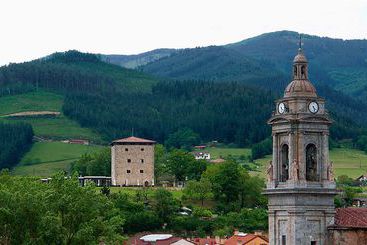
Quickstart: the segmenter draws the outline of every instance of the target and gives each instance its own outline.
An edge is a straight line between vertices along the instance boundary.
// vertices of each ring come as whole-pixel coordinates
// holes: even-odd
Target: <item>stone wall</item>
[[[328,245],[362,245],[367,244],[367,228],[341,228],[329,227],[328,230]]]
[[[152,144],[147,145],[127,144],[112,145],[111,155],[112,153],[111,165],[111,169],[112,185],[123,186],[140,186],[147,185],[149,186],[154,185],[154,145]]]

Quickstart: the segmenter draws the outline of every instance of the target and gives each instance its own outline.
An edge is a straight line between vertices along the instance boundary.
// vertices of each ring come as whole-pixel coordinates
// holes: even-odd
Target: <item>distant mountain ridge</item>
[[[133,69],[147,64],[155,61],[162,58],[169,56],[177,51],[176,49],[156,49],[151,51],[150,51],[139,54],[133,55],[101,55],[102,60],[108,63],[118,65],[122,67],[129,68]]]
[[[258,73],[263,76],[270,72],[271,76],[289,80],[292,61],[298,49],[299,33],[291,31],[279,31],[264,34],[237,42],[221,46],[213,46],[198,48],[177,50],[167,49],[159,49],[133,56],[122,56],[131,64],[140,64],[129,68],[141,67],[143,71],[157,76],[176,79],[191,79],[245,81],[252,76],[258,78]],[[309,61],[311,81],[316,84],[325,84],[345,93],[363,100],[367,99],[367,40],[345,40],[326,37],[319,37],[314,35],[302,34],[303,49]],[[128,63],[120,63],[111,56],[106,56],[113,63],[123,66]],[[284,81],[279,81],[278,89],[282,87]],[[144,62],[140,61],[141,57],[147,57]]]
[[[265,34],[226,45],[177,50],[163,57],[154,60],[140,67],[138,69],[158,77],[179,80],[206,80],[220,82],[241,82],[253,87],[260,87],[282,93],[286,85],[290,82],[292,61],[298,50],[299,33],[291,31],[279,31]],[[346,40],[302,34],[303,49],[309,61],[310,79],[315,85],[319,95],[328,98],[328,108],[336,115],[347,118],[351,118],[360,124],[366,125],[367,111],[364,107],[367,96],[367,40]]]

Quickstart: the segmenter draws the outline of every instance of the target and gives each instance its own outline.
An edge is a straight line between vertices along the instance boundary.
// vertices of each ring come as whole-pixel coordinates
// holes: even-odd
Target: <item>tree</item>
[[[212,185],[212,191],[217,202],[217,207],[219,210],[227,212],[232,211],[237,211],[244,207],[255,208],[266,206],[266,200],[261,193],[264,186],[263,180],[258,177],[251,177],[248,173],[242,166],[233,161],[228,161],[224,163],[216,165],[210,165],[203,174],[202,178],[208,179]]]
[[[107,149],[103,149],[102,151],[91,154],[86,154],[82,155],[80,159],[72,163],[71,168],[72,172],[79,172],[77,173],[83,176],[110,176],[111,172],[111,152],[109,148]]]
[[[207,179],[203,178],[199,181],[193,180],[187,182],[186,187],[185,185],[184,193],[188,198],[201,201],[201,206],[205,205],[204,204],[204,200],[211,198],[213,196],[212,189],[211,191],[212,186],[211,182]]]
[[[122,227],[124,220],[109,198],[97,191],[93,185],[89,185],[81,187],[76,177],[70,178],[65,178],[64,174],[59,174],[53,177],[51,183],[47,184],[41,183],[38,179],[22,177],[13,177],[3,172],[0,176],[0,215],[0,244],[88,244],[100,241],[111,243],[121,242],[123,238],[122,233]]]
[[[170,218],[174,213],[174,212],[178,210],[178,206],[175,200],[172,195],[172,193],[162,188],[156,190],[153,195],[153,201],[152,206],[154,211],[162,222],[168,222]]]
[[[267,138],[267,139],[253,145],[252,144],[251,151],[251,156],[252,160],[254,160],[265,156],[272,153],[272,142],[271,138]]]
[[[183,128],[169,135],[167,141],[166,139],[165,145],[170,148],[181,148],[187,150],[191,150],[193,146],[200,143],[200,139],[199,135],[189,128]]]
[[[172,150],[169,155],[168,159],[167,160],[167,167],[171,173],[171,174],[175,176],[175,179],[179,181],[183,181],[186,179],[187,175],[188,166],[193,162],[195,161],[194,157],[190,154],[181,150]]]

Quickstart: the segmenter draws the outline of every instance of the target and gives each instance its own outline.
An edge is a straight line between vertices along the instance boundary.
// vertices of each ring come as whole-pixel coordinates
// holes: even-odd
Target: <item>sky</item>
[[[308,34],[346,39],[367,39],[367,0],[0,0],[0,66],[12,62],[22,62],[45,56],[54,52],[75,49],[85,52],[109,54],[135,54],[158,48],[184,48],[232,43],[264,33],[283,30],[290,30]]]

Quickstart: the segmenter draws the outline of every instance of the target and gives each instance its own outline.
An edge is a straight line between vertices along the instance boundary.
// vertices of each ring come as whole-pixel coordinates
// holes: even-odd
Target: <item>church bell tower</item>
[[[325,107],[325,100],[317,96],[316,90],[308,78],[308,62],[303,52],[300,41],[300,47],[293,61],[292,82],[286,87],[283,98],[276,101],[276,109],[268,123],[272,128],[273,150],[273,156],[268,168],[268,178],[267,187],[264,194],[268,196],[269,220],[269,240],[271,245],[326,245],[327,226],[332,222],[334,214],[334,197],[336,193],[332,164],[329,160],[329,151],[328,140],[331,121]]]

